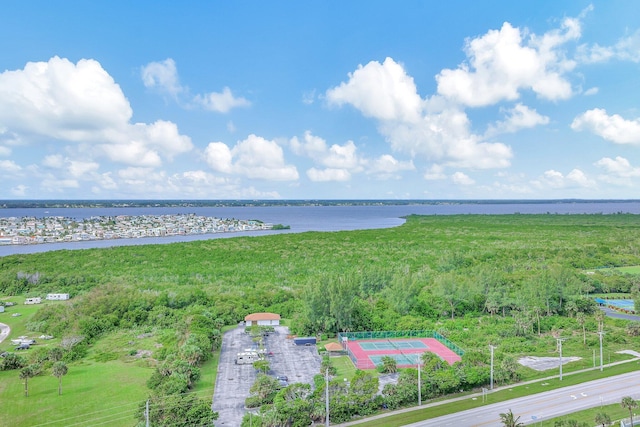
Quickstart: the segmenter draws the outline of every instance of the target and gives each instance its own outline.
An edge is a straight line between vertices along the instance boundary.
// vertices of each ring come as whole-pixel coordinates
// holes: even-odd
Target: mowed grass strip
[[[411,423],[425,420],[486,405],[530,395],[578,384],[594,380],[639,370],[640,364],[638,360],[622,364],[608,367],[602,373],[598,369],[564,376],[562,382],[557,378],[542,380],[534,383],[519,385],[501,389],[487,395],[487,400],[483,403],[479,397],[475,400],[471,397],[465,399],[425,408],[365,422],[357,425],[365,427],[400,427]],[[574,418],[570,414],[567,418]]]
[[[90,364],[69,364],[68,374],[62,378],[62,395],[58,395],[58,379],[45,370],[42,375],[29,379],[28,384],[29,397],[24,397],[24,382],[20,379],[18,370],[0,372],[0,424],[10,426],[99,426],[132,426],[137,422],[136,415],[139,405],[146,400],[149,392],[145,384],[152,371],[148,368],[117,362]]]

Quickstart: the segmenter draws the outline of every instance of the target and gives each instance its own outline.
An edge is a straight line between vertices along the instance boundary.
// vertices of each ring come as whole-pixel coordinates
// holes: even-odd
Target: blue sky
[[[0,199],[473,199],[640,198],[640,88],[640,1],[496,1],[398,2],[370,1],[265,2],[261,1],[117,1],[3,2],[0,14]]]

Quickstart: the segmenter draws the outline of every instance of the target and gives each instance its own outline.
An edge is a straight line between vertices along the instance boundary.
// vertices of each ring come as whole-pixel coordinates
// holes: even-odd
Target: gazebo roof
[[[332,352],[337,351],[341,351],[343,350],[342,346],[338,343],[336,342],[330,342],[324,346],[327,351]]]

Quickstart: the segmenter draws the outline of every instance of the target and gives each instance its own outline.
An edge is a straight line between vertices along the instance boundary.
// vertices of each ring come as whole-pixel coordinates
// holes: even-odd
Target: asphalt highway
[[[576,385],[485,406],[407,425],[411,427],[433,427],[460,426],[487,427],[502,426],[499,414],[512,410],[515,415],[520,417],[520,422],[530,426],[538,422],[590,408],[615,403],[619,403],[624,396],[630,396],[637,400],[640,399],[640,371],[638,371]]]

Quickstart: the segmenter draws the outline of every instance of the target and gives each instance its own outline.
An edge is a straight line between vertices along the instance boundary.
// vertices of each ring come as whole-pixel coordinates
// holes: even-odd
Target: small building
[[[46,299],[49,300],[68,300],[70,297],[68,293],[50,293],[52,294],[47,294]]]
[[[253,313],[245,316],[245,326],[275,326],[280,324],[280,320],[281,318],[279,314],[271,313]]]
[[[307,346],[316,345],[316,337],[298,337],[294,338],[294,344],[298,346],[304,345]]]
[[[41,297],[34,297],[30,298],[26,298],[25,303],[26,304],[39,304],[43,301],[41,301]]]
[[[324,346],[327,352],[332,353],[340,353],[344,351],[344,348],[339,343],[335,342],[330,342]]]

